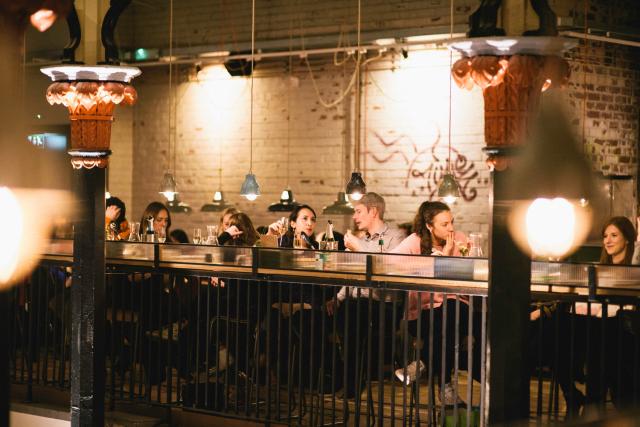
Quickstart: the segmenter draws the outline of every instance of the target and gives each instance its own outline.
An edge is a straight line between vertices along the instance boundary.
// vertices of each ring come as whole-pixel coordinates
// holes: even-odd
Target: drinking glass
[[[127,239],[131,242],[136,242],[140,241],[140,235],[139,237],[140,227],[140,223],[138,222],[132,222],[130,225],[130,230],[129,239]]]
[[[483,257],[482,244],[482,233],[470,233],[469,238],[470,238],[471,246],[469,256],[474,257]]]
[[[304,243],[301,237],[297,234],[294,235],[293,247],[295,248],[304,249],[305,247]]]
[[[194,228],[193,233],[193,243],[196,244],[196,245],[201,243],[202,241],[202,233],[200,228]]]
[[[217,226],[215,225],[207,225],[207,232],[208,234],[206,242],[209,245],[216,245],[218,244],[217,237]]]
[[[164,227],[160,227],[156,234],[157,234],[157,241],[160,243],[165,243],[166,239],[166,228]]]
[[[287,218],[285,217],[281,217],[280,221],[279,219],[280,229],[278,235],[278,246],[282,246],[282,239],[285,234],[286,234],[287,228]]]

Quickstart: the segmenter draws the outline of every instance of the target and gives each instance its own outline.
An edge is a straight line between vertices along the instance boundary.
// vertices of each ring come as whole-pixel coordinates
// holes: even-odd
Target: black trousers
[[[338,332],[343,331],[342,344],[342,355],[346,370],[344,374],[346,382],[344,389],[346,398],[359,396],[366,381],[377,378],[383,364],[392,362],[391,342],[394,338],[394,311],[392,302],[382,302],[368,298],[351,298],[342,302],[337,313],[338,319]],[[402,313],[401,307],[396,306],[396,326],[399,317]]]

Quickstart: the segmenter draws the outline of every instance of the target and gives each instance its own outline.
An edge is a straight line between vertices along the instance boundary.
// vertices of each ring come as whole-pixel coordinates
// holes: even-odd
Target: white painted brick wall
[[[186,68],[178,72],[180,83],[176,85],[176,150],[175,174],[179,184],[180,198],[194,208],[193,215],[174,215],[174,228],[184,228],[190,235],[193,228],[217,221],[216,215],[200,213],[199,208],[211,199],[218,186],[218,154],[221,149],[223,172],[222,185],[228,199],[250,215],[257,225],[266,225],[281,215],[267,213],[267,206],[277,200],[289,177],[289,182],[299,202],[309,203],[318,211],[321,230],[327,218],[321,215],[322,207],[331,203],[346,183],[353,164],[353,99],[350,95],[338,106],[328,109],[321,106],[306,66],[296,63],[294,69],[296,84],[289,84],[289,74],[266,64],[257,67],[254,83],[253,170],[261,184],[262,196],[254,203],[239,197],[240,186],[249,168],[250,79],[229,77],[222,68],[208,68],[202,71],[198,81],[188,81]],[[386,58],[370,64],[363,78],[362,139],[360,162],[370,191],[380,192],[388,201],[387,218],[394,222],[411,221],[420,203],[432,194],[447,163],[449,86],[449,54],[444,49],[410,53],[408,60]],[[169,159],[169,139],[168,76],[166,68],[145,68],[143,75],[135,84],[141,98],[131,114],[118,110],[114,134],[123,138],[112,160],[111,180],[113,188],[131,195],[130,218],[137,220],[148,202],[161,199],[158,190],[164,169],[173,166]],[[458,228],[466,232],[488,230],[489,174],[482,151],[484,126],[482,93],[478,88],[465,92],[454,85],[452,89],[452,161],[458,166],[465,160],[461,182],[468,200],[459,200],[453,207]],[[618,128],[611,127],[612,119],[599,124],[587,121],[587,142],[601,138],[604,131],[611,132],[608,137],[619,142],[620,152],[614,151],[611,142],[596,167],[609,165],[612,171],[635,174],[637,169],[637,123],[628,117],[637,113],[637,91],[627,99],[631,112],[617,120]],[[338,68],[328,59],[313,61],[315,78],[321,95],[328,101],[336,98],[350,77],[353,65]],[[569,103],[575,105],[574,112],[580,112],[579,97],[582,92],[579,57],[568,56],[574,70],[573,81],[565,91]],[[637,72],[626,66],[600,68],[587,76],[589,82],[601,79],[607,93],[611,87],[612,72],[631,72],[626,80],[637,81]],[[133,142],[130,149],[126,149],[126,122],[131,119]],[[350,226],[349,217],[337,220],[339,231]],[[587,104],[587,112],[599,112],[602,106]],[[574,123],[580,137],[581,117],[578,113]],[[286,149],[289,138],[291,162],[287,165]],[[291,122],[286,122],[289,103]]]

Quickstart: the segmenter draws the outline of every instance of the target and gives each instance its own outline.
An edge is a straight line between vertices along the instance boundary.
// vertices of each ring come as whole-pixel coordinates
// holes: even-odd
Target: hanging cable
[[[249,173],[252,174],[253,152],[252,154],[253,140],[253,112],[254,90],[254,64],[255,42],[255,0],[252,0],[252,14],[251,45],[251,62],[250,69],[251,73],[250,86],[250,164]]]
[[[361,42],[361,0],[358,0],[357,19],[357,43],[356,60],[355,83],[355,123],[356,125],[354,130],[355,136],[354,140],[355,144],[354,157],[355,155],[355,171],[359,173],[360,161],[360,115],[361,105],[360,82],[360,72],[361,54],[360,50]]]
[[[170,171],[172,167],[171,163],[172,157],[172,127],[171,123],[173,116],[174,99],[173,94],[172,70],[173,52],[173,15],[174,9],[173,4],[173,0],[170,0],[169,21],[169,116],[168,125],[169,129],[168,136],[168,168]],[[173,166],[175,169],[175,156],[173,159]]]
[[[452,72],[453,60],[452,62],[453,53],[451,49],[449,49],[450,58],[449,67],[449,100],[448,123],[448,168],[449,172],[452,172],[451,157],[451,143],[452,121]],[[451,0],[450,5],[450,40],[453,39],[453,29],[454,11],[454,7],[453,0]]]

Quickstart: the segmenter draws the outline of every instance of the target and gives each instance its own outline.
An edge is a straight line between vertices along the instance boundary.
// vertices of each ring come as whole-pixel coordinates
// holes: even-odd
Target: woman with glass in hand
[[[269,319],[262,322],[262,327],[265,332],[268,330],[267,338],[261,341],[261,348],[265,350],[266,339],[270,341],[270,369],[277,374],[284,385],[288,380],[296,385],[300,379],[306,385],[315,386],[318,379],[319,356],[323,338],[321,332],[323,319],[322,304],[326,296],[324,287],[315,288],[309,284],[273,283],[269,288],[272,302]],[[315,239],[316,213],[308,204],[296,205],[284,225],[282,219],[270,224],[267,235],[279,236],[279,246],[285,248],[317,249],[319,245]],[[298,362],[305,361],[310,364],[303,369],[303,378],[299,378],[300,366],[290,371],[290,356]],[[299,354],[290,354],[290,350],[295,348]],[[324,363],[325,372],[331,364]],[[315,350],[311,355],[311,344]],[[309,372],[314,373],[310,379]],[[324,354],[331,354],[330,350]]]
[[[408,366],[396,370],[396,377],[409,384],[418,376],[418,363],[422,372],[425,368],[423,361],[429,361],[429,333],[431,316],[433,316],[433,372],[436,377],[440,377],[442,371],[442,335],[443,323],[446,322],[444,377],[440,379],[441,391],[441,400],[446,405],[452,405],[460,401],[456,388],[456,384],[452,384],[452,373],[455,358],[456,314],[455,295],[446,295],[437,293],[410,291],[408,295],[407,316],[409,332],[422,343],[419,358]],[[444,203],[427,201],[422,203],[415,217],[413,228],[414,232],[393,249],[390,253],[438,256],[462,256],[462,249],[468,248],[466,236],[454,229],[454,219],[449,207]],[[468,323],[468,298],[460,296],[459,309],[459,335],[461,340],[467,335]],[[420,318],[421,337],[417,337],[418,318]],[[446,317],[444,319],[444,309],[443,304],[447,304]]]
[[[269,225],[267,234],[279,237],[279,247],[290,247],[310,249],[316,249],[320,246],[315,239],[316,213],[309,205],[303,204],[296,206],[289,216],[288,221],[284,218]]]

